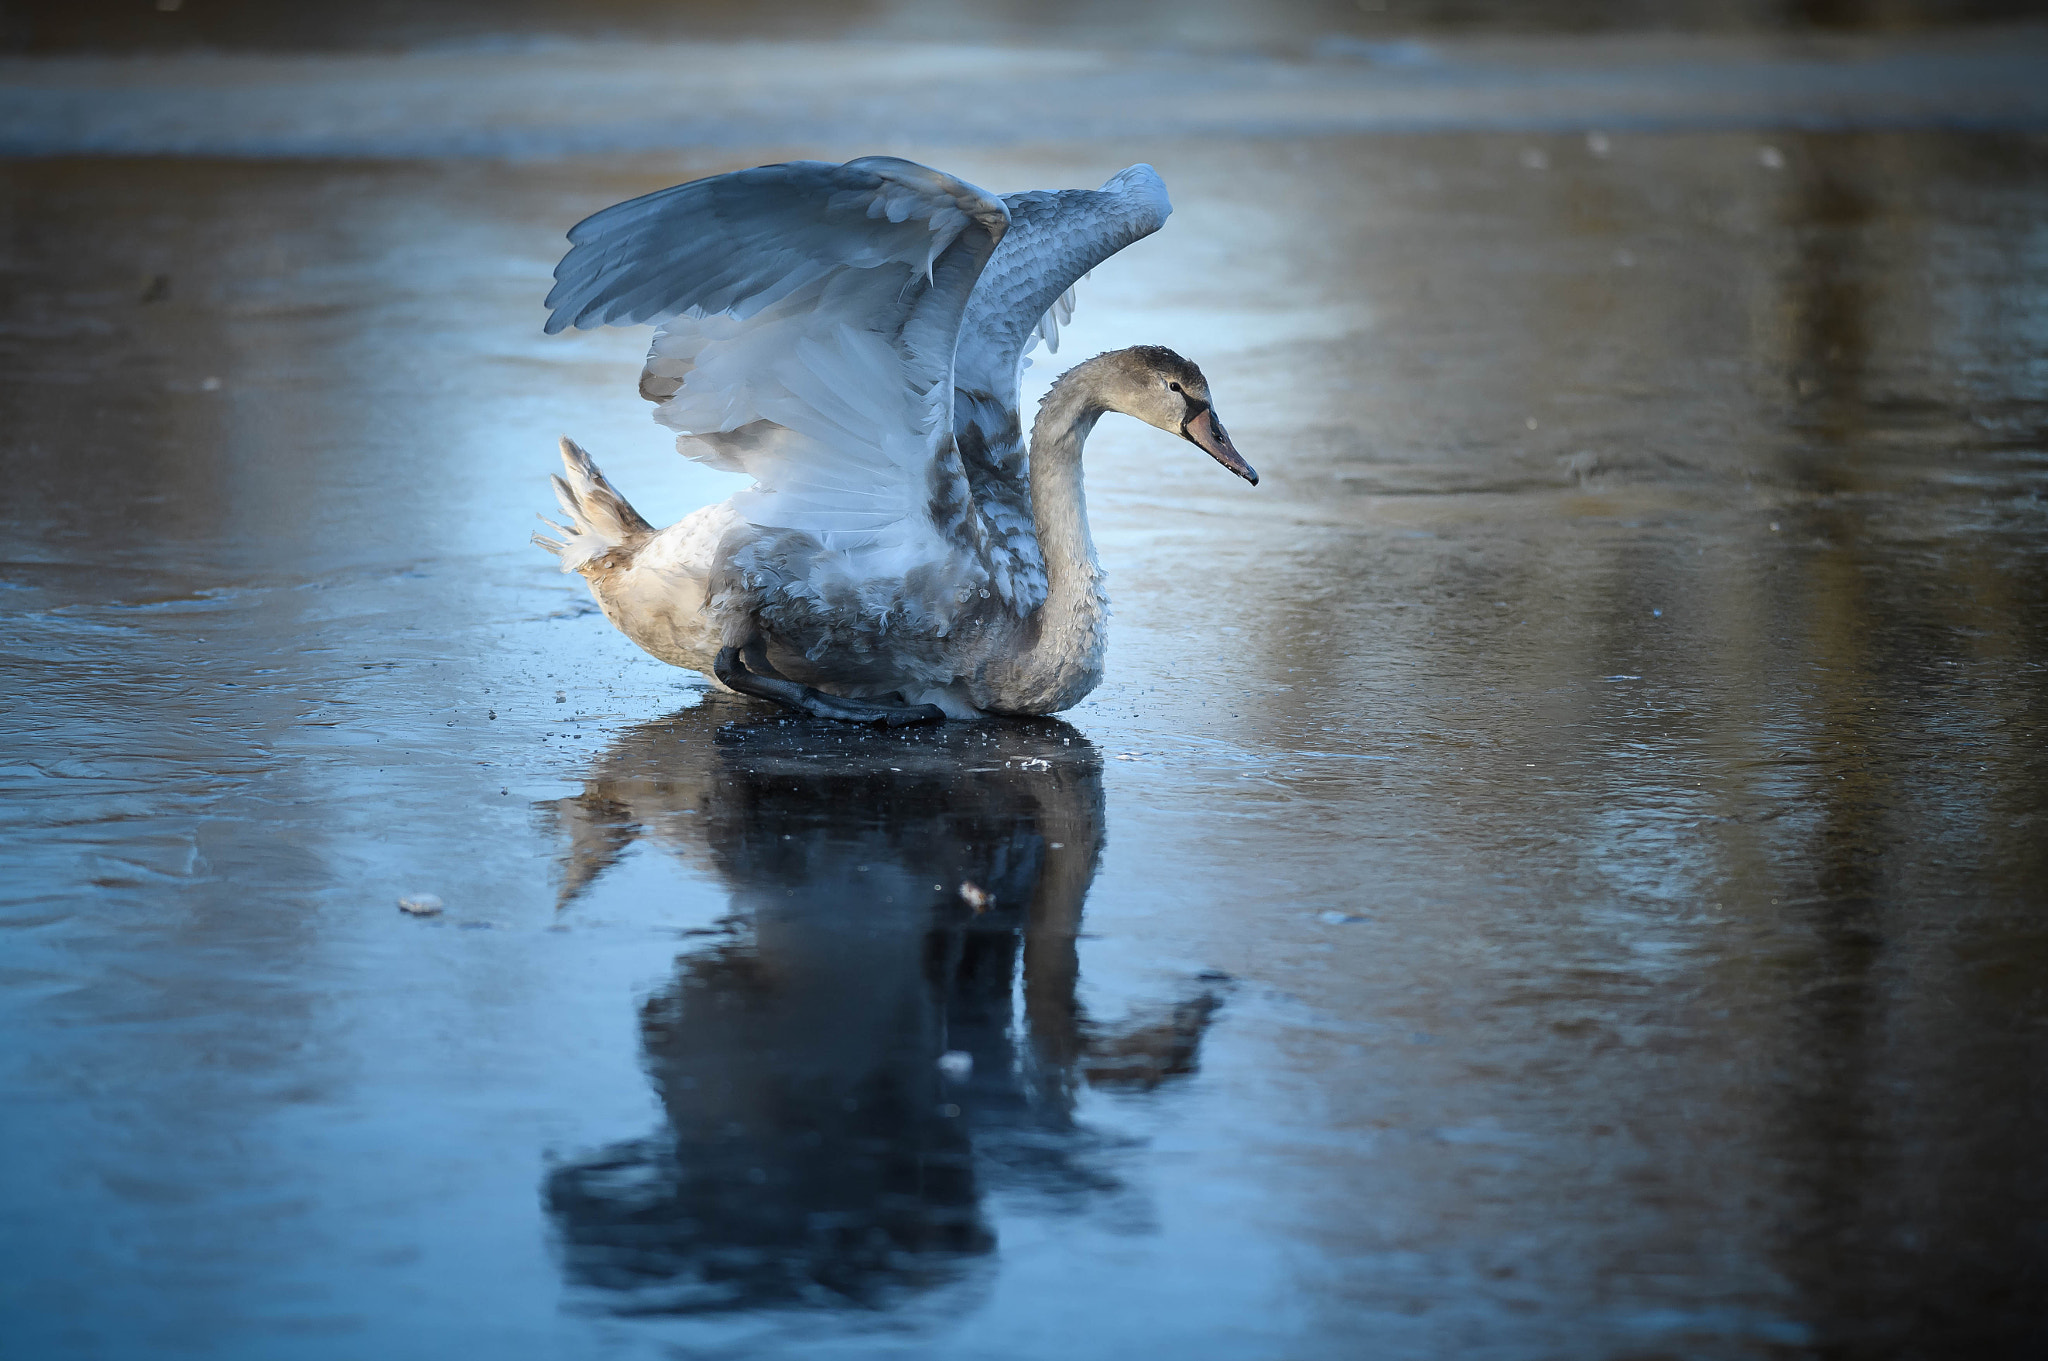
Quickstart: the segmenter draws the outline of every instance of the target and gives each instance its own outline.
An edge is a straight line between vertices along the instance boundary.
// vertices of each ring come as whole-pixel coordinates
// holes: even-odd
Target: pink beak
[[[1202,411],[1183,424],[1182,431],[1184,437],[1204,450],[1221,465],[1254,485],[1258,485],[1259,475],[1236,450],[1226,430],[1215,417],[1213,409],[1204,406]]]

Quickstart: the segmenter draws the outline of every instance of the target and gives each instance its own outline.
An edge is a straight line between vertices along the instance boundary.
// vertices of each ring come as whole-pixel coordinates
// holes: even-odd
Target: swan
[[[1024,446],[1018,392],[1027,352],[1071,318],[1074,284],[1113,253],[1159,229],[1171,210],[1163,182],[1149,164],[1128,167],[1094,191],[1025,192],[1002,197],[910,160],[873,155],[840,164],[796,161],[711,176],[609,207],[575,225],[548,299],[547,330],[658,323],[638,388],[688,457],[754,478],[753,487],[657,531],[610,484],[586,451],[565,437],[555,491],[566,518],[533,539],[584,578],[608,620],[657,659],[708,674],[719,686],[822,718],[883,725],[1057,712],[1080,702],[1102,677],[1108,603],[1085,512],[1080,455],[1099,416],[1119,411],[1188,440],[1252,485],[1259,481],[1217,418],[1202,371],[1172,350],[1148,345],[1098,355],[1062,374],[1042,402]]]

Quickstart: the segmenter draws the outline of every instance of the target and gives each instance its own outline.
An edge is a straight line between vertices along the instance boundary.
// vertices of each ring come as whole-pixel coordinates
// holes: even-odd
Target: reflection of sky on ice
[[[2030,137],[1915,130],[1802,134],[1563,127],[1343,136],[1328,110],[1299,138],[1119,131],[1068,140],[936,136],[891,147],[998,189],[1091,183],[1146,158],[1174,190],[1173,222],[1085,282],[1073,326],[1027,376],[1028,399],[1073,359],[1129,342],[1169,342],[1201,362],[1262,484],[1253,492],[1135,423],[1106,421],[1089,448],[1090,505],[1117,609],[1109,681],[1061,727],[890,741],[764,725],[630,649],[526,541],[559,431],[576,435],[651,518],[667,521],[732,485],[675,457],[631,393],[643,335],[539,336],[539,299],[566,225],[595,207],[695,174],[792,154],[854,155],[833,136],[548,160],[19,160],[9,163],[1,661],[8,673],[0,1077],[9,1090],[0,1339],[33,1355],[661,1354],[667,1344],[811,1353],[1351,1355],[1365,1334],[1387,1355],[1754,1355],[1770,1344],[2000,1344],[2039,1319],[2012,1285],[2039,1268],[2042,694],[2042,172]],[[1000,883],[991,914],[913,889]],[[955,1100],[936,1061],[955,1048],[977,1059]],[[432,923],[390,907],[410,890],[448,900]],[[2031,48],[1942,35],[1986,63]],[[1295,99],[1361,79],[1330,60]],[[1047,741],[1051,770],[1004,767]]]

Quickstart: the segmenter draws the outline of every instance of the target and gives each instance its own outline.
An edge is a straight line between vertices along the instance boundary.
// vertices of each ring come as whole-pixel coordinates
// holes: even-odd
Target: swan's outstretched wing
[[[1150,165],[1138,164],[1118,173],[1098,190],[1036,191],[1005,196],[1011,224],[975,287],[962,323],[955,358],[954,433],[974,499],[987,529],[994,584],[1021,615],[1042,603],[1046,589],[1045,569],[1032,528],[1024,437],[1018,405],[1022,360],[1040,337],[1056,350],[1058,327],[1072,317],[1074,285],[1088,272],[1121,249],[1161,228],[1172,209],[1163,183]]]
[[[973,286],[1009,223],[1003,203],[975,187],[926,167],[891,157],[868,157],[846,163],[796,162],[734,172],[671,188],[606,209],[571,229],[573,247],[557,268],[547,329],[660,321],[641,384],[660,421],[693,439],[678,442],[685,454],[754,477],[757,486],[735,502],[755,526],[807,536],[841,559],[834,571],[812,573],[811,587],[890,580],[958,553],[973,540],[967,486],[951,436],[952,367],[959,322]]]

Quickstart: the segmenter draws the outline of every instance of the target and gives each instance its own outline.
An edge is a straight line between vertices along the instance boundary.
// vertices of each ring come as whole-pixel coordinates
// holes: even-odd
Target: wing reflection
[[[1076,1084],[1146,1088],[1191,1068],[1224,982],[1216,976],[1122,1032],[1093,1026],[1076,1003],[1078,926],[1105,836],[1099,753],[1072,728],[1056,721],[857,733],[758,719],[758,712],[711,696],[701,707],[624,732],[595,762],[582,794],[547,808],[566,838],[564,903],[572,901],[641,838],[713,867],[731,888],[730,936],[678,959],[674,981],[642,1007],[644,1064],[666,1110],[666,1128],[553,1170],[544,1187],[569,1279],[623,1312],[691,1312],[805,1303],[875,1307],[955,1277],[995,1246],[981,1203],[993,1186],[1026,1191],[1054,1208],[1122,1189],[1101,1166],[1101,1142],[1073,1121]]]

